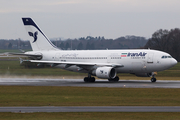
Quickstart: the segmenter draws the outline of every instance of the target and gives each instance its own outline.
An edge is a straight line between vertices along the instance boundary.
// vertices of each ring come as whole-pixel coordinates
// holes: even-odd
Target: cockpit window
[[[168,58],[172,58],[172,56],[163,56],[160,58],[164,59]]]

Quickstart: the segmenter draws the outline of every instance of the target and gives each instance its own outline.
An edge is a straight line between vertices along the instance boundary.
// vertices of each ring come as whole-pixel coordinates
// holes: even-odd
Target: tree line
[[[116,39],[106,39],[103,37],[96,37],[88,36],[85,38],[74,39],[70,39],[63,41],[53,41],[54,44],[58,47],[64,50],[69,50],[67,49],[76,50],[92,50],[109,49],[129,49],[138,48],[145,47],[143,46],[147,43],[147,39],[143,37],[133,36],[120,37]]]
[[[157,30],[156,32],[152,34],[152,36],[148,41],[144,47],[144,48],[148,48],[162,51],[166,52],[173,56],[176,60],[180,62],[180,30],[179,28],[175,28],[175,29],[168,30],[164,29],[165,30],[161,29]]]
[[[144,47],[144,45],[148,42],[146,41],[148,40],[143,37],[134,36],[130,36],[120,37],[116,39],[106,39],[103,37],[96,37],[89,36],[85,37],[82,37],[77,39],[73,39],[59,40],[51,39],[52,43],[61,49],[64,50],[86,50],[111,49],[128,49]],[[16,40],[0,40],[0,49],[31,49],[31,47],[29,41],[24,41],[20,39]]]
[[[0,39],[0,49],[23,49],[30,50],[31,48],[30,42],[26,40],[26,41],[19,39],[14,39],[16,40],[12,39],[8,40],[4,39]]]

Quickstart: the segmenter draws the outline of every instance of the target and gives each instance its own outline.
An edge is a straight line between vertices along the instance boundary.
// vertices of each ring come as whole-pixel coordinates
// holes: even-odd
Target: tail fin
[[[30,43],[33,50],[34,51],[49,50],[58,50],[58,49],[47,37],[40,29],[31,18],[22,18],[24,24],[29,36],[31,37],[30,39]]]

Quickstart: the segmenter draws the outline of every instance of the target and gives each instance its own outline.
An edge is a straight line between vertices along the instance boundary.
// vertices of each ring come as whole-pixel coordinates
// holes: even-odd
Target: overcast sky
[[[130,35],[143,36],[149,38],[156,30],[161,29],[169,29],[180,28],[180,0],[0,0],[0,39],[15,39],[19,38],[27,40],[29,38],[22,23],[21,17],[32,17],[34,20],[49,38],[55,38],[59,37],[68,38],[74,38],[85,37],[89,35],[94,37],[99,36],[103,36],[106,38],[112,38],[114,39],[123,36]]]

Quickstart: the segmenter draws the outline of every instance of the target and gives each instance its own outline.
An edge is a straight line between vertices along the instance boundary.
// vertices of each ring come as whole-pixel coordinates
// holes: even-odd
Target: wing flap
[[[123,65],[122,64],[110,63],[94,63],[80,62],[70,62],[56,61],[48,61],[34,60],[30,60],[30,62],[39,63],[55,64],[62,64],[73,65],[82,66],[80,65],[85,66],[83,65],[88,66],[110,66],[115,68],[116,67],[123,67]]]

